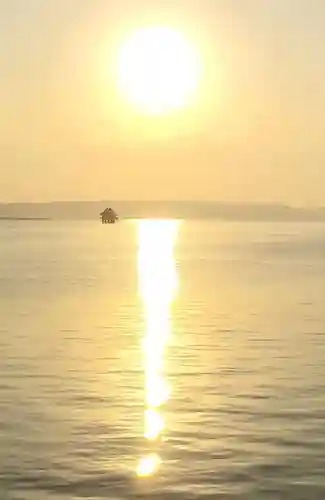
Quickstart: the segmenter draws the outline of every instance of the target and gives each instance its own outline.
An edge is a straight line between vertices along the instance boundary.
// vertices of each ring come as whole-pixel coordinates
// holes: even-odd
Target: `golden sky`
[[[0,0],[0,201],[35,201],[67,199],[201,199],[233,201],[283,201],[296,204],[325,204],[325,4],[323,0],[175,0],[170,2],[158,0]],[[157,25],[165,25],[181,31],[200,52],[204,66],[204,75],[195,104],[174,115],[162,118],[141,116],[122,102],[117,91],[116,64],[119,48],[135,29]]]

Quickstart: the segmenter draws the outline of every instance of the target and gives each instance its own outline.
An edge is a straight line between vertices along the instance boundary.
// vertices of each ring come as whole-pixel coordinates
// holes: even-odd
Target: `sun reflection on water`
[[[170,307],[177,291],[177,276],[174,253],[174,249],[180,221],[168,220],[144,220],[138,222],[138,267],[140,292],[144,306],[146,329],[144,341],[145,391],[144,438],[154,446],[162,439],[164,430],[164,420],[162,412],[162,405],[166,403],[170,394],[170,390],[164,375],[164,355],[166,346],[172,331],[172,326],[170,318]],[[153,451],[140,459],[137,469],[137,476],[142,477],[149,477],[155,474],[159,468],[161,459],[157,450]]]

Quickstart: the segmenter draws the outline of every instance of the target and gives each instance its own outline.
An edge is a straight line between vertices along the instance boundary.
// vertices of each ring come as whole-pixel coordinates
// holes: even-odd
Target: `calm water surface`
[[[107,227],[94,222],[0,222],[0,500],[169,499],[325,500],[325,224],[299,224],[130,221]]]

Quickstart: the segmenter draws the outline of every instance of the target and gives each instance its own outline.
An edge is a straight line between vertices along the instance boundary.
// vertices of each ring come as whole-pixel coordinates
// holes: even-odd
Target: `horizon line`
[[[39,205],[62,204],[68,203],[72,204],[77,203],[101,203],[105,204],[110,203],[150,203],[154,204],[163,203],[169,204],[170,203],[182,203],[186,204],[191,203],[207,204],[212,205],[225,205],[238,206],[242,205],[251,206],[259,206],[280,207],[290,209],[306,209],[311,210],[320,209],[324,209],[325,205],[303,205],[293,204],[277,201],[272,202],[270,201],[234,201],[214,200],[192,199],[172,199],[168,200],[164,199],[147,199],[143,200],[139,199],[91,199],[87,200],[77,199],[69,199],[65,200],[51,199],[53,200],[33,201],[0,201],[0,205]]]

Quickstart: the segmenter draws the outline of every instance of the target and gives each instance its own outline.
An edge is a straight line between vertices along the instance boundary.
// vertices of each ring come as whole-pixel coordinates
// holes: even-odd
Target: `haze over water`
[[[211,221],[127,221],[108,228],[96,222],[2,221],[0,231],[0,500],[50,500],[156,498],[180,499],[325,500],[324,464],[325,460],[325,339],[324,257],[325,226],[321,224],[285,223],[227,223]]]

